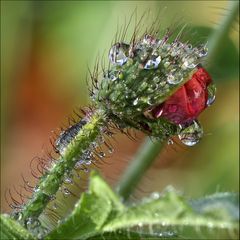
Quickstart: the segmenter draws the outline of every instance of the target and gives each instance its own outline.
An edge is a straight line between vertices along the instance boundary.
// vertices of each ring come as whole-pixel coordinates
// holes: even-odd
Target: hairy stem
[[[24,207],[18,219],[24,222],[30,217],[38,217],[43,211],[48,203],[54,195],[58,190],[63,181],[64,174],[72,170],[79,158],[90,146],[97,138],[101,134],[103,127],[105,124],[104,118],[104,114],[100,111],[96,111],[89,119],[87,123],[83,126],[77,135],[70,143],[60,158],[56,162],[52,167],[47,174],[43,175],[39,182],[38,187],[33,194],[32,198]]]
[[[152,142],[148,137],[140,147],[133,161],[131,162],[123,176],[118,184],[117,189],[118,192],[125,201],[130,195],[144,174],[149,167],[156,158],[162,148],[162,142],[158,141],[156,141]]]
[[[134,189],[134,188],[138,183],[141,179],[141,178],[148,169],[151,164],[159,154],[162,148],[160,142],[151,142],[147,137],[145,141],[140,147],[140,150],[133,159],[126,171],[121,178],[116,188],[121,196],[126,200],[130,195]],[[239,1],[231,1],[229,4],[229,14],[225,17],[223,19],[219,25],[219,28],[215,30],[212,35],[209,39],[209,50],[207,58],[209,68],[211,68],[211,64],[214,64],[214,60],[220,49],[222,48],[224,36],[229,33],[231,27],[238,14],[239,10]]]

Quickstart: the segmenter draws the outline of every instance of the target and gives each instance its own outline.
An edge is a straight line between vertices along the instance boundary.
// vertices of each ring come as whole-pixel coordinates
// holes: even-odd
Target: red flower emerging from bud
[[[198,117],[199,114],[207,107],[208,93],[207,87],[212,81],[210,76],[204,68],[199,67],[196,73],[193,74],[191,79],[188,81],[179,89],[167,100],[163,103],[152,110],[152,115],[156,118],[163,117],[167,119],[171,122],[177,124],[187,124],[191,122]]]

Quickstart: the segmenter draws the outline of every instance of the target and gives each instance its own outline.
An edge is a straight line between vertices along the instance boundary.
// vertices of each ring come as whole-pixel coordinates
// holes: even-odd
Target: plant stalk
[[[31,200],[25,205],[18,218],[21,221],[25,224],[26,220],[31,217],[37,218],[43,211],[48,203],[51,199],[56,193],[63,182],[64,174],[72,170],[77,162],[80,158],[84,151],[88,149],[92,143],[96,141],[97,137],[102,133],[102,129],[106,124],[104,119],[104,115],[101,111],[96,111],[89,119],[89,120],[81,129],[77,135],[70,143],[66,148],[64,152],[47,173],[41,177],[37,188],[34,192]]]
[[[232,25],[234,21],[239,13],[239,1],[229,1],[229,6],[227,11],[227,15],[223,17],[222,21],[220,22],[219,26],[212,34],[209,39],[208,47],[209,49],[207,57],[208,67],[209,69],[214,65],[215,59],[217,55],[221,50],[224,46],[224,40],[225,36],[229,34]]]
[[[120,181],[117,186],[117,191],[121,197],[125,200],[128,199],[128,198],[140,180],[146,171],[151,165],[158,155],[160,151],[162,148],[162,142],[158,141],[152,141],[147,137],[143,143],[140,147],[139,150],[134,158],[123,175]]]

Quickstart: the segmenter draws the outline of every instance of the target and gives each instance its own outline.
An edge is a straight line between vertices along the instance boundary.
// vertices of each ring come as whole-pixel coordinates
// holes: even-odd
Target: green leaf
[[[174,189],[170,188],[160,195],[156,194],[149,198],[143,199],[141,203],[130,206],[124,206],[120,199],[100,177],[94,171],[91,176],[90,189],[88,193],[84,193],[79,201],[76,205],[74,211],[52,232],[45,239],[83,239],[99,239],[103,238],[110,239],[115,235],[114,239],[147,239],[152,237],[156,238],[170,238],[178,236],[187,238],[199,237],[199,231],[212,237],[220,234],[229,238],[234,238],[238,232],[238,223],[239,217],[238,212],[238,195],[229,193],[221,194],[217,194],[198,200],[187,201],[181,194],[177,193]]]
[[[230,80],[238,78],[239,74],[239,51],[228,34],[223,37],[221,41],[222,47],[218,53],[214,57],[214,59],[210,58],[210,60],[207,55],[206,65],[207,66],[205,66],[210,73],[213,77],[214,81],[225,80]],[[194,34],[193,35],[191,39],[191,42],[193,45],[200,42],[205,43],[209,40],[214,33],[215,30],[212,28],[201,26],[193,26],[190,31]]]
[[[0,232],[1,233],[0,237],[1,237],[0,239],[8,240],[9,239],[14,240],[12,239],[21,240],[34,240],[35,238],[24,228],[17,222],[15,220],[11,219],[9,215],[5,214],[1,214],[0,219],[0,227],[1,231]]]
[[[83,193],[78,203],[76,204],[75,208],[71,214],[63,223],[59,225],[57,229],[50,234],[46,239],[65,239],[67,235],[68,239],[83,239],[101,232],[102,227],[108,218],[115,218],[116,213],[124,211],[124,207],[121,203],[116,195],[112,191],[108,185],[94,172],[92,172],[91,177],[91,182],[90,187],[88,193]],[[68,230],[71,229],[71,231]]]

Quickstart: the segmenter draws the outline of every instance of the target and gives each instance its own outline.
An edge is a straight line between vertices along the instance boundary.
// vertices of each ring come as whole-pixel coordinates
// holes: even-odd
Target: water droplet
[[[117,80],[118,78],[118,76],[113,73],[111,73],[109,77],[110,80],[113,81]]]
[[[110,61],[114,64],[122,66],[123,65],[127,62],[128,59],[125,53],[126,53],[129,46],[129,45],[122,43],[115,43],[117,44],[113,45],[111,49],[110,48],[109,57]]]
[[[101,158],[105,157],[105,153],[103,152],[99,152],[98,154],[100,158]]]
[[[91,159],[86,159],[84,163],[87,165],[91,165],[92,161]]]
[[[58,206],[55,202],[52,207],[55,211],[58,207]]]
[[[168,145],[170,145],[174,144],[174,142],[170,137],[167,142]]]
[[[160,63],[161,61],[161,57],[159,56],[155,57],[157,56],[152,56],[151,58],[153,59],[149,59],[146,64],[145,63],[144,69],[156,69]]]
[[[141,222],[139,222],[138,225],[139,227],[143,227],[143,223]]]
[[[160,194],[158,192],[155,192],[151,193],[150,197],[153,199],[159,199],[160,198]]]
[[[195,68],[196,67],[198,63],[196,61],[197,59],[196,58],[192,56],[193,57],[188,56],[186,57],[185,57],[181,60],[183,60],[183,65],[187,68]]]
[[[27,229],[33,231],[31,230],[36,230],[37,227],[41,225],[40,221],[38,219],[34,218],[30,218],[32,217],[28,218],[26,222],[27,228]]]
[[[62,191],[65,196],[67,196],[71,194],[71,192],[65,187],[63,187]]]
[[[67,177],[62,181],[66,184],[73,184],[73,180],[71,178]]]
[[[136,106],[138,104],[139,100],[137,97],[133,102],[133,105]]]
[[[177,73],[171,72],[167,77],[167,82],[170,84],[174,84],[172,85],[179,84],[182,80],[183,82],[183,77],[181,73]]]
[[[203,135],[203,130],[201,126],[198,121],[194,120],[191,124],[185,127],[184,127],[181,125],[179,125],[180,129],[178,136],[182,143],[188,146],[192,146],[198,143],[202,137]]]
[[[159,83],[160,82],[160,78],[157,76],[156,75],[153,79],[153,80],[155,83]]]
[[[215,100],[216,96],[215,97],[216,93],[216,88],[215,84],[210,84],[207,88],[208,93],[208,97],[206,105],[209,106],[213,104]]]
[[[201,57],[205,57],[208,53],[208,50],[206,46],[201,46],[199,47],[198,47],[196,52],[199,58],[200,57],[201,59]]]
[[[113,153],[114,151],[115,150],[111,147],[109,147],[108,150],[109,153]]]

